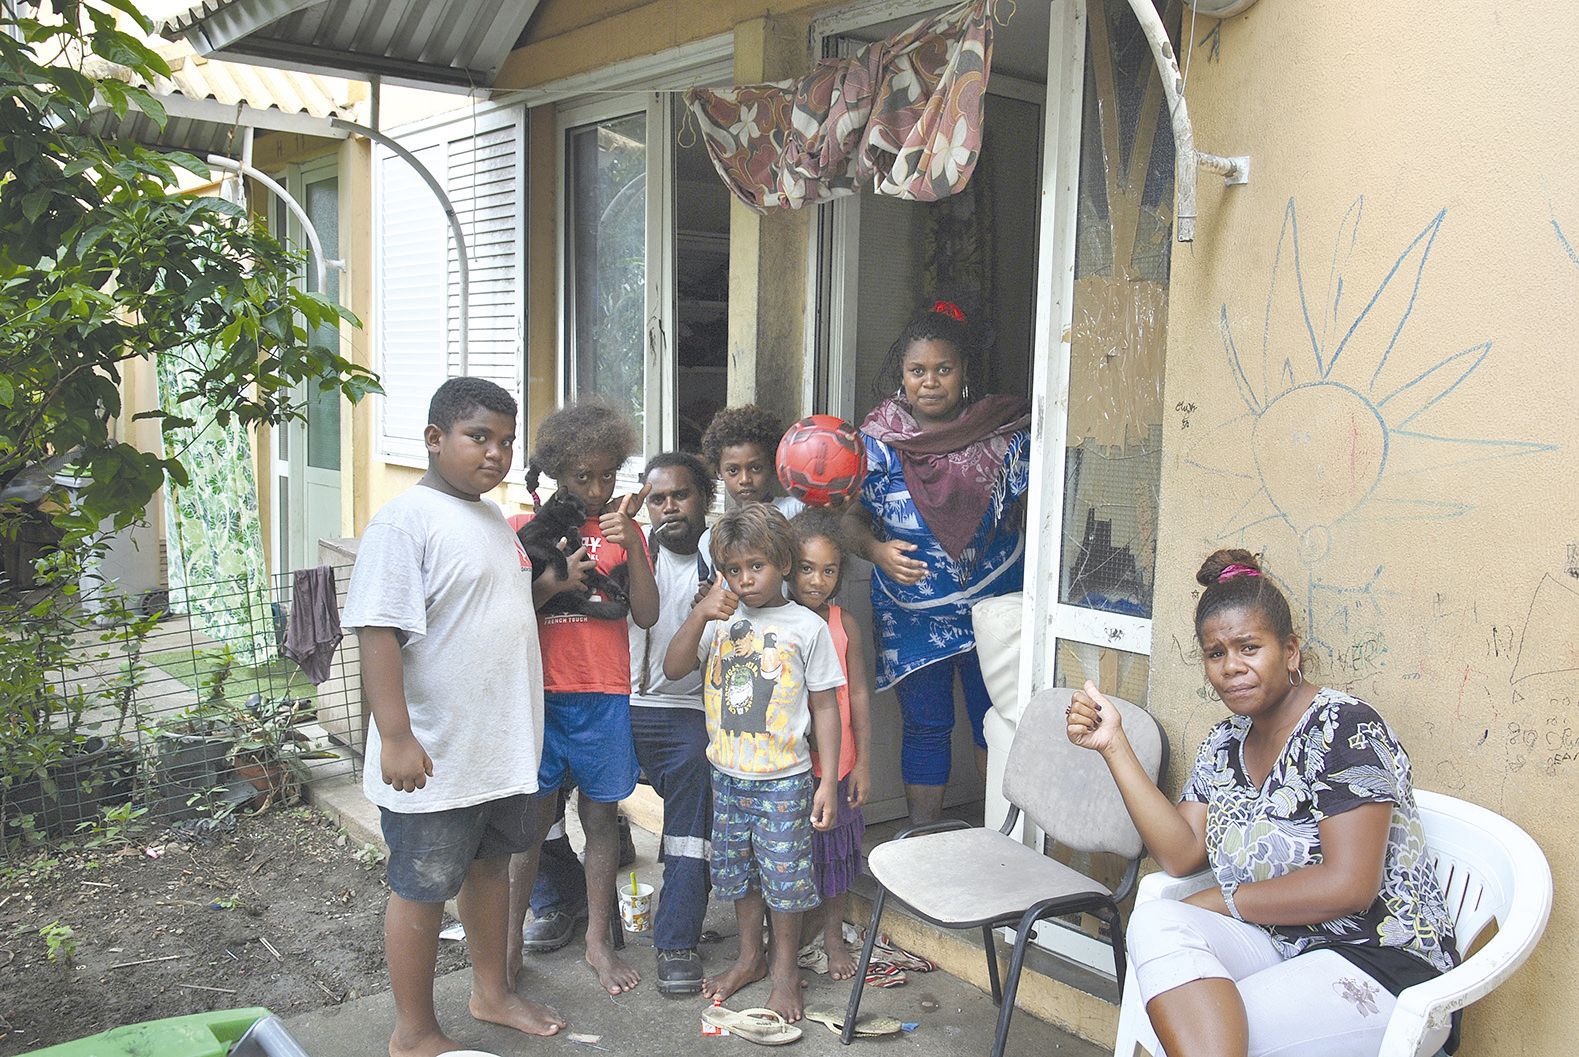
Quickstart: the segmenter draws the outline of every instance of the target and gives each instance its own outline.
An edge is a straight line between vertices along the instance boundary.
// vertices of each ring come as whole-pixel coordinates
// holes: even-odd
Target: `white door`
[[[990,388],[1032,396],[1034,441],[1028,525],[1021,693],[1095,679],[1103,688],[1144,706],[1149,674],[1173,179],[1171,133],[1157,73],[1126,0],[1055,0],[1047,5],[1022,4],[996,39],[985,120],[983,160],[964,196],[987,200],[996,267],[978,281],[994,283],[1008,264],[1028,285],[999,287],[993,298],[998,338]],[[826,350],[819,398],[830,411],[858,420],[892,386],[882,375],[887,345],[939,272],[934,231],[945,227],[925,207],[866,195],[834,204],[825,215],[820,345]],[[874,803],[867,816],[875,822],[903,811],[897,772],[897,704],[880,694],[874,701]],[[926,11],[925,3],[883,5],[893,22],[863,27],[861,7],[846,8],[815,25],[828,55],[899,28]],[[1047,924],[1045,942],[1105,972],[1111,964],[1109,949],[1078,932]],[[949,802],[982,795],[979,780],[961,789],[957,764]],[[847,604],[864,604],[865,585],[856,580],[845,588]],[[1025,832],[1026,842],[1039,846],[1040,834]]]
[[[728,324],[729,193],[716,176],[699,137],[680,137],[684,103],[673,93],[640,92],[560,107],[560,185],[563,191],[562,300],[563,393],[568,400],[595,394],[627,410],[637,424],[643,448],[631,469],[662,450],[698,450],[702,431],[727,400]]]
[[[864,193],[829,205],[824,280],[826,332],[821,407],[856,424],[897,385],[897,369],[889,357],[890,344],[922,301],[937,296],[959,297],[987,316],[996,335],[992,356],[973,373],[973,390],[1029,396],[1037,279],[1037,218],[1040,202],[1042,114],[1045,91],[1045,30],[1028,24],[1047,15],[1023,4],[1015,26],[1024,36],[996,43],[980,160],[970,183],[960,194],[929,205]],[[906,812],[899,762],[901,727],[898,700],[891,691],[873,696],[872,750],[874,791],[864,813],[872,823],[900,817]],[[984,791],[961,695],[957,701],[951,777],[944,803],[951,806],[980,801]],[[849,54],[864,41],[877,39],[908,26],[920,13],[907,12],[889,21],[839,30],[824,39],[825,54]],[[870,563],[853,560],[840,599],[864,625],[870,627]]]
[[[274,496],[272,522],[273,569],[280,572],[318,565],[318,539],[343,536],[341,511],[342,399],[337,390],[324,391],[307,382],[296,393],[306,415],[276,430],[273,457]],[[339,258],[339,183],[335,158],[291,167],[286,176],[286,188],[308,215],[328,260]],[[277,203],[276,227],[291,245],[305,250],[308,244],[299,222]],[[340,337],[337,325],[325,324],[310,340],[338,348]],[[326,271],[326,297],[338,302],[340,294],[340,271],[332,265]],[[317,292],[315,270],[309,265],[301,281],[307,290]]]

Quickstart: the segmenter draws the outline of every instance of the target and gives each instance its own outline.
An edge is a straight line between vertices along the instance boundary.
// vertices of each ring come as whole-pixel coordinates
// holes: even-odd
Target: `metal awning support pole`
[[[1147,39],[1160,75],[1170,113],[1175,147],[1175,182],[1176,188],[1175,228],[1179,242],[1193,242],[1195,228],[1197,167],[1222,175],[1229,185],[1245,184],[1249,177],[1250,160],[1248,156],[1227,157],[1196,151],[1183,90],[1182,79],[1175,54],[1162,21],[1151,0],[1127,0]]]
[[[300,224],[308,241],[317,283],[315,289],[321,292],[326,290],[327,268],[331,264],[338,268],[343,268],[343,261],[326,259],[317,232],[307,214],[286,189],[266,174],[245,163],[215,155],[209,155],[207,161],[210,166],[243,175],[258,182],[279,198]]]
[[[468,368],[469,271],[469,254],[462,227],[457,214],[445,190],[418,158],[394,139],[372,128],[337,117],[331,119],[332,125],[366,137],[384,146],[402,158],[424,181],[437,199],[448,221],[456,244],[459,268],[459,299],[460,317],[458,355],[459,374],[466,375]]]

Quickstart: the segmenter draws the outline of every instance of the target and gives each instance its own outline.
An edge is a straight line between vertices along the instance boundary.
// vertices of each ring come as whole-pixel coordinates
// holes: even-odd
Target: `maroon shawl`
[[[870,412],[862,425],[863,432],[897,450],[908,490],[926,524],[950,558],[958,560],[975,536],[988,509],[1013,435],[1029,425],[1029,404],[1021,398],[993,394],[966,405],[956,420],[924,430],[915,418],[907,402],[895,396],[886,399]]]

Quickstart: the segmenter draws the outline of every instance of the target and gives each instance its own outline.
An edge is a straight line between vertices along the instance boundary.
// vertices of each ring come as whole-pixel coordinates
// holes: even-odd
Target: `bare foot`
[[[514,1028],[528,1035],[547,1036],[554,1035],[567,1026],[567,1022],[555,1011],[550,1008],[510,993],[496,1001],[485,1001],[473,994],[469,1003],[469,1011],[475,1019]],[[450,1049],[458,1048],[451,1044]]]
[[[776,980],[766,1005],[780,1014],[786,1021],[792,1023],[803,1018],[804,1007],[802,997],[802,986],[804,982],[797,971],[794,979],[782,982]]]
[[[404,1036],[398,1031],[391,1037],[388,1049],[390,1057],[437,1057],[441,1054],[454,1051],[461,1047],[442,1032],[436,1029],[430,1033],[414,1035],[408,1037]]]
[[[705,979],[702,988],[702,996],[715,1001],[724,1001],[743,988],[767,976],[767,966],[764,958],[759,955],[752,959],[745,961],[738,960],[727,970],[718,976]]]
[[[608,945],[603,944],[595,945],[589,944],[585,960],[596,971],[600,984],[612,995],[617,995],[634,989],[640,980],[640,974],[616,955]]]
[[[830,979],[839,981],[852,979],[857,969],[857,965],[845,943],[841,940],[825,945],[828,964],[828,974]]]

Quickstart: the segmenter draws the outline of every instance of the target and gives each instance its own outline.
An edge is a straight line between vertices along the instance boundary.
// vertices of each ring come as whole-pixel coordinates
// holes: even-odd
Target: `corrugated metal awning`
[[[158,32],[170,40],[185,39],[199,53],[335,76],[382,80],[432,88],[469,89],[490,87],[502,63],[514,47],[541,0],[204,0],[158,23]]]
[[[346,80],[201,58],[183,44],[165,44],[158,49],[171,68],[171,76],[137,82],[149,91],[165,109],[168,119],[163,128],[134,108],[119,118],[106,106],[95,107],[95,130],[107,137],[131,139],[152,146],[190,151],[199,155],[235,153],[235,130],[242,125],[256,130],[294,133],[330,139],[345,139],[349,133],[330,124],[333,117],[355,117],[351,86]],[[94,76],[130,78],[125,68],[91,59],[85,71]]]

